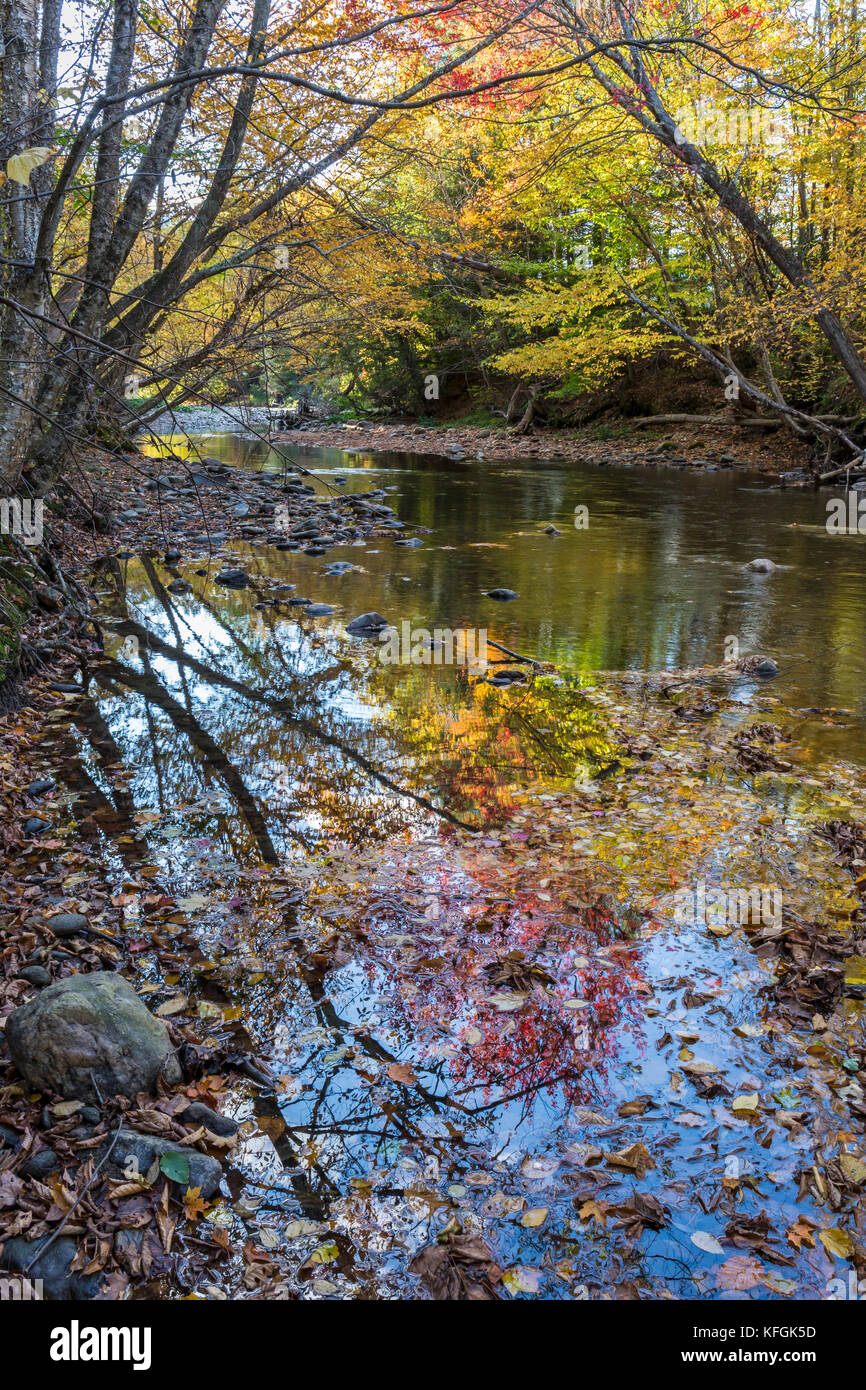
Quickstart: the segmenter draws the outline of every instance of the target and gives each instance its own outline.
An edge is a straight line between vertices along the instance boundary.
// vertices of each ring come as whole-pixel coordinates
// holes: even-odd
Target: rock
[[[356,567],[347,561],[336,561],[330,563],[324,567],[323,574],[338,576],[350,572]]]
[[[55,784],[51,778],[34,780],[26,790],[26,794],[31,797],[39,797],[45,794],[53,788]]]
[[[245,502],[241,501],[231,509],[233,515],[238,519],[248,516],[250,513],[250,506]]]
[[[22,1165],[20,1172],[26,1177],[42,1181],[51,1173],[57,1170],[60,1165],[57,1154],[51,1148],[45,1148],[29,1159]]]
[[[23,824],[24,835],[35,836],[43,832],[49,828],[50,823],[39,817],[28,817]]]
[[[543,534],[554,537],[559,536],[563,533],[554,525],[548,525],[543,528]]]
[[[20,1144],[21,1137],[16,1131],[5,1125],[0,1124],[0,1148],[16,1150]]]
[[[354,635],[362,635],[377,634],[389,625],[387,620],[376,612],[370,612],[359,615],[346,626],[346,631]]]
[[[763,679],[769,679],[778,676],[780,673],[778,666],[772,659],[764,658],[753,668],[753,673]]]
[[[314,546],[309,546],[304,548],[304,553],[312,557],[318,557],[324,555],[329,547],[325,546],[316,545]]]
[[[55,612],[61,609],[63,601],[62,593],[58,589],[46,584],[36,584],[33,588],[33,593],[39,606],[48,611]]]
[[[307,606],[306,611],[308,616],[326,616],[334,613],[335,609],[328,604],[313,603]]]
[[[400,546],[410,548],[416,548],[421,547],[423,543],[421,539],[416,537],[411,538],[398,538],[392,543],[396,546]]]
[[[46,923],[55,935],[59,937],[67,937],[76,935],[88,929],[87,917],[78,913],[61,913],[45,919]]]
[[[96,1106],[84,1106],[79,1113],[79,1118],[88,1125],[93,1126],[99,1124],[101,1117],[101,1112]]]
[[[182,1077],[165,1025],[152,1015],[127,981],[115,973],[96,972],[61,979],[9,1015],[5,1034],[9,1052],[20,1073],[34,1089],[56,1092],[68,1098],[91,1100],[118,1094],[133,1097],[140,1091],[151,1091],[160,1075],[175,1083]]]
[[[92,1299],[98,1292],[102,1276],[98,1274],[85,1275],[70,1270],[77,1251],[76,1243],[72,1237],[60,1235],[34,1262],[27,1277],[32,1280],[42,1280],[44,1297],[54,1301],[80,1301]],[[45,1240],[29,1242],[20,1236],[5,1242],[0,1257],[0,1266],[11,1271],[23,1272],[30,1265]]]
[[[487,677],[487,683],[496,686],[506,686],[525,681],[525,673],[518,671],[505,670],[496,672]]]
[[[244,571],[235,569],[236,570],[227,569],[222,571],[215,576],[214,582],[231,587],[243,588],[247,586],[248,578]]]
[[[181,578],[176,578],[169,583],[166,587],[168,592],[177,595],[185,594],[192,591],[192,584]]]
[[[229,1117],[213,1110],[208,1106],[200,1102],[192,1102],[180,1115],[181,1122],[189,1124],[203,1125],[213,1133],[222,1136],[234,1135],[238,1130],[239,1126],[237,1122]]]
[[[746,564],[745,568],[756,573],[769,573],[773,571],[777,568],[776,564],[770,559],[759,557]]]
[[[498,602],[509,602],[519,597],[519,593],[506,588],[495,588],[486,592],[486,596]]]
[[[51,984],[51,977],[48,971],[38,964],[25,966],[25,967],[19,971],[18,978],[36,986],[47,986]]]
[[[753,655],[748,657],[740,658],[737,663],[737,669],[746,675],[755,676],[764,679],[771,679],[781,674],[777,665],[772,659],[762,655]]]
[[[164,555],[164,560],[166,564],[176,564],[181,558],[181,552],[176,549],[168,549]]]
[[[222,1169],[219,1161],[185,1145],[148,1134],[142,1134],[130,1129],[121,1129],[113,1149],[108,1167],[121,1176],[125,1171],[138,1171],[144,1178],[162,1158],[168,1155],[177,1155],[188,1163],[188,1181],[177,1184],[184,1191],[187,1186],[201,1188],[201,1197],[208,1200],[218,1190],[222,1175]]]

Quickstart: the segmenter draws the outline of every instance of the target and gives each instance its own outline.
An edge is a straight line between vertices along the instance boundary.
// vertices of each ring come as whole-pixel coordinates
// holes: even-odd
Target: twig
[[[99,1173],[107,1162],[116,1144],[123,1127],[123,1120],[121,1120],[106,1153],[96,1166],[92,1174],[53,1233],[48,1238],[29,1262],[22,1272],[25,1277],[29,1274],[33,1267],[58,1237],[66,1225],[73,1212],[94,1182]]]

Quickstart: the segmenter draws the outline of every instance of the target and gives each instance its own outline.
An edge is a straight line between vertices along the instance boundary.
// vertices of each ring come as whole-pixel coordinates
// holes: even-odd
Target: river
[[[417,548],[372,540],[312,555],[261,544],[226,543],[253,582],[240,591],[213,584],[219,561],[189,559],[190,593],[173,598],[161,560],[127,559],[99,579],[106,623],[126,623],[110,647],[130,676],[101,684],[61,748],[80,785],[77,812],[101,837],[131,900],[125,909],[148,1001],[181,1020],[195,1014],[216,1043],[252,1047],[280,1079],[273,1088],[239,1087],[230,1104],[245,1123],[237,1165],[250,1187],[207,1217],[272,1252],[278,1278],[305,1297],[421,1297],[449,1273],[411,1263],[440,1234],[483,1240],[513,1297],[796,1297],[825,1292],[838,1267],[824,1242],[785,1243],[785,1229],[802,1217],[817,1231],[846,1221],[797,1187],[800,1168],[839,1160],[842,1104],[860,1105],[857,979],[819,1039],[807,1021],[822,1001],[781,1008],[770,942],[785,922],[857,911],[850,880],[815,830],[826,820],[863,813],[866,576],[861,536],[831,536],[825,526],[827,493],[783,492],[730,470],[691,474],[308,449],[281,447],[312,473],[317,492],[382,490],[405,526],[422,528]],[[501,687],[488,679],[503,667],[382,660],[383,642],[348,635],[348,620],[375,609],[400,631],[469,630],[539,664],[503,662],[524,679]],[[713,887],[763,890],[762,909],[714,930],[698,907],[684,919],[671,894]],[[279,470],[283,459],[265,445],[224,433],[161,447],[218,456],[233,465]],[[765,682],[724,665],[734,639],[738,654],[771,656],[781,674]],[[141,905],[145,879],[167,896],[155,919]],[[769,736],[750,735],[757,756],[735,741],[756,717]],[[308,598],[335,611],[313,618],[285,598]],[[248,1278],[239,1260],[213,1282]],[[768,575],[745,568],[757,556],[775,561]],[[498,586],[519,594],[506,604],[484,596]]]

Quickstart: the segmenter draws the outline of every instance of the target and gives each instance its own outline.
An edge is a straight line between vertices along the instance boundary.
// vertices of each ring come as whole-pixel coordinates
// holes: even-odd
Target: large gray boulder
[[[10,1053],[19,1071],[33,1089],[55,1092],[69,1099],[100,1100],[119,1093],[131,1097],[142,1091],[152,1091],[160,1074],[171,1084],[181,1080],[181,1071],[165,1025],[151,1014],[127,980],[111,972],[95,972],[62,979],[9,1015],[5,1034]]]

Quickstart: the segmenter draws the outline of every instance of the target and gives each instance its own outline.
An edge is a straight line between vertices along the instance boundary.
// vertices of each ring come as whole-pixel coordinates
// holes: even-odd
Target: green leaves
[[[190,1176],[189,1161],[186,1156],[178,1152],[168,1152],[160,1158],[159,1167],[160,1171],[173,1182],[184,1186],[188,1185]]]

